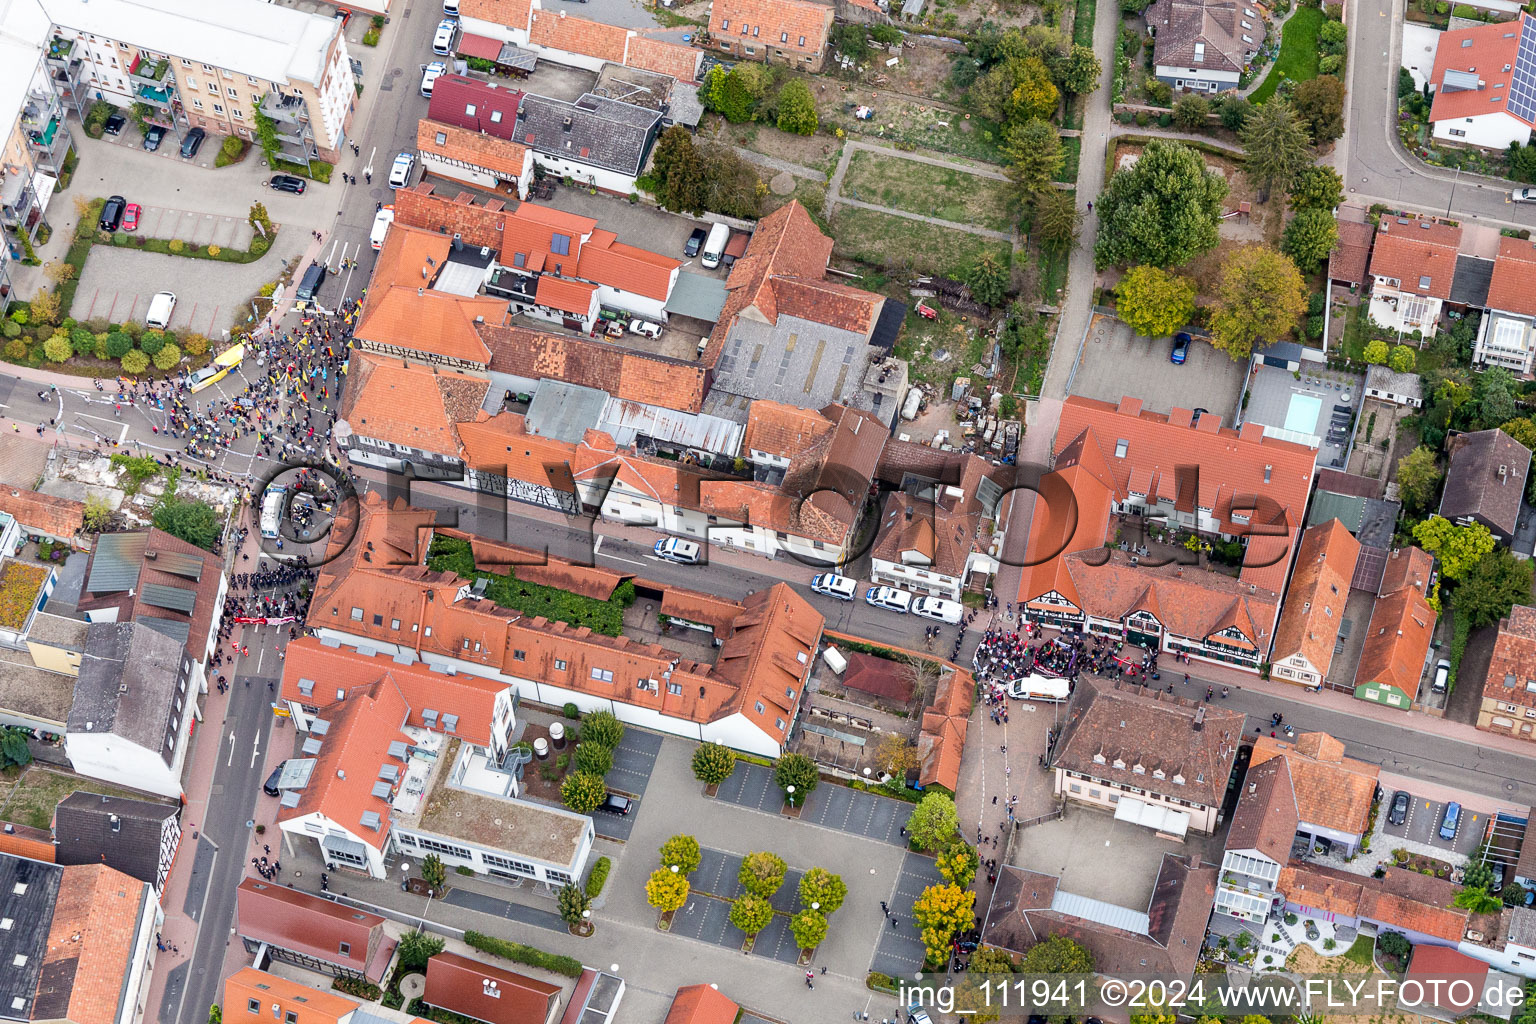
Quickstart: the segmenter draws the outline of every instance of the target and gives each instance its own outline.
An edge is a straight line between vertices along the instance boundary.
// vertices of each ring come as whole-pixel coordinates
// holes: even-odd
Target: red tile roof
[[[460,452],[455,424],[478,417],[489,386],[488,380],[420,364],[407,364],[359,350],[352,353],[349,366],[350,379],[340,413],[354,434],[434,453],[456,455]]]
[[[1494,265],[1486,305],[1490,308],[1526,315],[1536,315],[1536,243],[1516,238],[1503,238],[1501,242],[1498,257]]]
[[[493,135],[447,123],[421,119],[418,123],[417,145],[420,153],[467,164],[490,171],[505,179],[520,179],[531,172],[531,151],[522,145]]]
[[[527,29],[532,4],[532,0],[460,0],[460,17],[482,20],[514,29]]]
[[[620,64],[624,62],[629,29],[567,15],[565,11],[535,9],[532,13],[529,38],[531,44],[594,57]]]
[[[663,1024],[734,1024],[740,1011],[739,1005],[721,993],[713,985],[697,984],[678,988]]]
[[[616,241],[612,232],[594,232],[590,241],[582,247],[576,274],[583,278],[660,301],[668,298],[681,266],[681,261]]]
[[[546,274],[538,277],[536,295],[539,304],[559,311],[585,316],[592,311],[597,289],[596,284]]]
[[[453,234],[459,234],[467,245],[502,249],[505,221],[509,215],[502,200],[464,191],[456,184],[425,179],[412,188],[399,190],[395,194],[395,218],[390,235],[394,235],[399,228],[408,226],[422,228],[450,242]],[[440,195],[436,190],[438,184],[446,184],[446,191]],[[373,279],[380,280],[377,263]],[[419,262],[411,265],[419,273]]]
[[[760,219],[745,253],[732,267],[727,282],[727,299],[703,360],[711,367],[715,364],[734,319],[744,311],[755,310],[759,318],[775,324],[779,315],[772,280],[778,276],[822,281],[833,247],[832,240],[823,234],[796,199]]]
[[[710,14],[709,33],[718,40],[743,40],[748,46],[757,44],[796,53],[812,55],[821,53],[826,44],[828,28],[832,20],[832,9],[830,5],[802,0],[715,0]]]
[[[442,952],[431,957],[427,966],[424,1001],[434,1007],[490,1024],[544,1024],[559,1005],[561,986],[541,981],[454,953]]]
[[[1508,104],[1518,58],[1521,32],[1532,31],[1530,19],[1523,13],[1518,24],[1505,22],[1449,31],[1440,34],[1434,67],[1430,80],[1435,90],[1430,116],[1432,122],[1481,116],[1500,112],[1518,117]],[[1446,76],[1449,71],[1475,72],[1477,84],[1476,88],[1447,88]]]
[[[1278,662],[1300,653],[1323,678],[1328,672],[1361,546],[1337,518],[1305,530],[1302,539],[1295,568],[1286,597],[1284,611],[1276,630],[1272,661]]]
[[[1536,709],[1536,607],[1518,605],[1511,608],[1509,615],[1500,622],[1496,641],[1484,684],[1483,697],[1501,704],[1513,704],[1525,709]],[[1536,835],[1531,841],[1536,844]]]
[[[1372,683],[1394,688],[1410,700],[1414,700],[1429,652],[1437,616],[1420,591],[1412,587],[1404,587],[1377,599],[1356,672],[1355,683],[1357,687]]]
[[[596,220],[529,203],[521,203],[505,220],[505,233],[501,247],[500,262],[532,272],[554,271],[557,265],[574,277],[582,246],[597,227]],[[563,236],[563,241],[557,240],[556,236]]]
[[[65,866],[55,900],[38,985],[34,1017],[66,1019],[73,1024],[115,1024],[120,1018],[120,1007],[136,998],[137,993],[126,990],[133,973],[142,914],[154,904],[149,885],[103,864]],[[67,1006],[67,1012],[49,1014],[43,1004]]]
[[[1337,224],[1338,236],[1329,258],[1328,272],[1330,280],[1359,284],[1365,283],[1374,232],[1369,223],[1340,220]]]
[[[20,525],[32,531],[65,540],[71,540],[84,530],[84,502],[50,495],[10,485],[0,485],[0,510],[12,515]]]
[[[707,366],[692,360],[685,361],[622,348],[585,338],[545,333],[519,327],[479,326],[479,335],[491,350],[491,370],[537,379],[552,378],[603,390],[615,397],[696,413],[703,405]]]
[[[889,699],[901,704],[909,702],[912,698],[917,676],[909,665],[891,659],[849,650],[844,655],[848,664],[841,677],[841,684],[846,688]]]
[[[750,404],[742,445],[744,449],[759,451],[784,458],[793,458],[810,450],[825,440],[834,429],[834,424],[818,410],[802,408],[759,398]]]
[[[1368,828],[1370,811],[1380,771],[1379,767],[1344,756],[1342,743],[1324,732],[1303,733],[1294,744],[1262,735],[1256,737],[1250,764],[1250,769],[1276,759],[1286,763],[1297,815],[1302,823],[1333,829],[1351,835],[1363,835]]]
[[[1373,276],[1397,281],[1396,289],[1402,292],[1445,299],[1449,298],[1461,236],[1461,229],[1426,218],[1394,218],[1382,217],[1370,262],[1370,272]]]
[[[628,66],[672,76],[681,83],[690,84],[698,81],[704,51],[693,47],[637,34],[629,38],[625,61]]]
[[[521,90],[454,74],[446,74],[438,77],[434,84],[427,117],[433,122],[449,124],[478,133],[484,133],[505,140],[514,138],[517,110],[523,94]],[[498,55],[501,44],[498,40],[486,40],[491,46],[488,59],[493,59]],[[466,34],[463,38],[465,43],[477,37]],[[475,0],[461,0],[466,4]]]
[[[1461,1014],[1476,1008],[1482,997],[1483,987],[1490,969],[1489,964],[1466,955],[1453,948],[1426,944],[1414,945],[1404,980],[1421,982],[1427,995],[1426,1004]]]
[[[237,918],[239,934],[244,937],[306,955],[365,974],[376,983],[380,980],[385,963],[376,960],[370,973],[370,962],[386,939],[383,927],[385,918],[275,883],[247,877],[237,886]]]
[[[234,1022],[251,1016],[245,1008],[251,1001],[261,1006],[278,1005],[279,1020],[287,1013],[295,1014],[295,1024],[338,1024],[360,1006],[359,1002],[332,991],[317,989],[253,967],[245,967],[225,979],[223,994],[224,1015]]]

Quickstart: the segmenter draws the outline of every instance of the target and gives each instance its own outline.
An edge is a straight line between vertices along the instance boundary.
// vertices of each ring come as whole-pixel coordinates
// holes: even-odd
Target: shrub
[[[13,361],[23,361],[28,357],[29,351],[28,347],[25,341],[18,337],[8,341],[5,347],[5,351],[7,358]]]
[[[22,325],[10,320],[5,320],[0,325],[0,333],[7,339],[19,337],[23,330]]]
[[[220,150],[221,154],[229,158],[234,158],[239,156],[243,147],[242,140],[237,136],[231,135],[226,137],[221,145]]]
[[[176,254],[180,254],[184,252],[185,248],[185,243],[179,239],[172,239],[168,244],[169,252]]]
[[[152,329],[145,332],[140,339],[138,347],[148,355],[154,356],[165,346],[166,340],[164,332],[158,329]]]
[[[133,347],[133,340],[125,331],[113,331],[107,335],[105,345],[106,353],[109,358],[119,359],[126,355]]]
[[[579,977],[583,971],[579,959],[553,954],[533,947],[468,930],[463,937],[465,943],[475,949],[519,963],[539,968],[573,978]]]
[[[365,979],[360,979],[349,977],[335,977],[333,981],[333,989],[369,1002],[376,1001],[382,997],[382,991],[379,986]]]
[[[122,370],[127,373],[136,375],[144,372],[150,364],[150,357],[140,350],[132,349],[121,356],[120,363]]]
[[[68,336],[61,332],[50,337],[44,344],[43,348],[44,354],[50,362],[62,363],[69,359],[74,353]]]
[[[565,718],[573,720],[580,718],[580,710],[575,703],[569,702],[563,705],[562,712]]]
[[[257,258],[265,254],[270,247],[272,241],[268,237],[257,235],[252,240],[248,251],[253,258]]]
[[[181,339],[181,346],[184,352],[191,356],[202,356],[209,350],[209,340],[203,334],[192,333]]]
[[[603,855],[595,861],[585,886],[588,897],[595,898],[601,894],[611,869],[611,859]]]
[[[736,760],[735,752],[719,743],[705,743],[696,749],[692,758],[692,771],[698,780],[708,785],[718,785],[731,777],[734,771]]]
[[[589,814],[601,804],[607,793],[602,777],[595,774],[577,771],[568,775],[561,786],[562,799],[569,809],[581,814]]]
[[[624,733],[624,726],[610,710],[591,712],[582,720],[581,735],[583,741],[598,744],[611,750],[617,747],[621,741]]]
[[[173,343],[166,343],[153,357],[153,364],[162,371],[169,371],[181,361],[182,355],[180,347]]]
[[[575,749],[575,767],[578,772],[584,772],[599,777],[604,777],[611,770],[613,761],[613,750],[589,738],[585,738]]]
[[[70,341],[75,354],[82,357],[87,357],[94,353],[96,342],[95,336],[89,329],[77,326],[70,333]]]

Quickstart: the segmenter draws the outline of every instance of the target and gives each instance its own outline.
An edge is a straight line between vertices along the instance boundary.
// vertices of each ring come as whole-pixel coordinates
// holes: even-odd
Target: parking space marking
[[[882,925],[880,938],[872,955],[869,969],[893,976],[905,974],[922,967],[926,952],[911,919],[911,906],[926,887],[943,882],[934,861],[929,857],[907,852],[889,898],[890,918]]]

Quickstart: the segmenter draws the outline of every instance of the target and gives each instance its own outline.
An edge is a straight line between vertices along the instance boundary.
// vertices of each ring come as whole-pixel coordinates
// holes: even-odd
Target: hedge
[[[305,164],[293,162],[279,158],[274,158],[270,162],[274,171],[296,175],[323,183],[329,183],[335,166],[319,159]]]
[[[602,856],[595,861],[591,872],[585,886],[586,895],[590,898],[595,898],[600,895],[611,868],[611,862],[608,857]]]
[[[505,574],[498,574],[477,568],[469,542],[456,538],[439,535],[434,537],[428,556],[428,567],[437,571],[448,571],[468,580],[483,578],[489,581],[484,597],[499,605],[531,615],[591,628],[594,632],[616,637],[622,635],[622,611],[635,600],[634,584],[628,580],[622,583],[608,600],[603,601],[570,593],[550,586],[518,580],[514,566]]]
[[[472,931],[465,931],[463,941],[472,948],[515,962],[547,970],[573,978],[579,978],[584,968],[580,961],[572,957],[550,953],[530,946]]]

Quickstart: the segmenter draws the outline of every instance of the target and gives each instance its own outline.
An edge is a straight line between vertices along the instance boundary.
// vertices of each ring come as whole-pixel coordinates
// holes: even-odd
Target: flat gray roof
[[[666,312],[691,317],[711,323],[719,321],[727,296],[724,280],[685,271],[680,272],[673,290],[665,305]]]
[[[0,711],[7,711],[18,717],[39,720],[62,727],[67,721],[71,707],[76,679],[71,676],[39,669],[25,653],[0,649]]]
[[[597,426],[609,397],[607,393],[601,390],[551,379],[540,383],[529,406],[525,419],[525,426],[529,433],[552,438],[568,443],[575,443],[581,441],[585,431]]]

